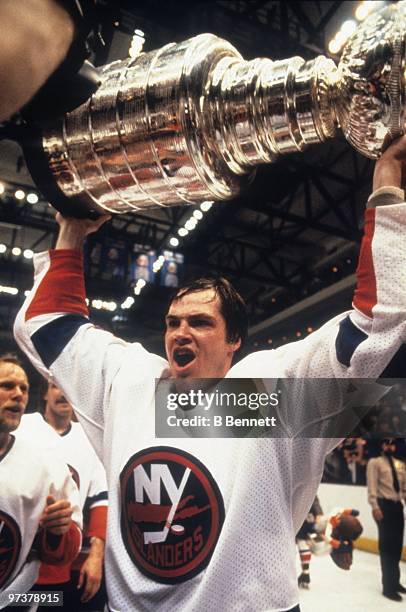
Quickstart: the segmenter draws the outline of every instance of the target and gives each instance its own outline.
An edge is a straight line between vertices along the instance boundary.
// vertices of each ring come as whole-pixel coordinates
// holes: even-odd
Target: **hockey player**
[[[17,431],[17,436],[25,438],[33,436],[44,445],[51,448],[60,455],[67,464],[79,489],[80,505],[84,515],[83,543],[79,557],[73,563],[55,567],[48,564],[42,564],[36,586],[37,590],[61,590],[64,594],[64,611],[104,608],[104,588],[99,592],[102,583],[107,514],[107,484],[104,468],[79,424],[73,421],[73,410],[60,389],[53,383],[49,381],[44,397],[45,404],[42,416],[39,412],[23,417],[21,425]],[[91,608],[85,607],[88,601]]]
[[[91,610],[104,607],[102,592],[98,601],[94,599],[102,584],[107,515],[107,485],[105,471],[94,450],[91,446],[79,423],[72,421],[73,413],[72,407],[67,401],[63,393],[54,383],[50,382],[44,397],[45,401],[44,416],[45,420],[60,436],[60,448],[72,471],[78,485],[82,509],[84,514],[84,540],[80,556],[71,567],[63,568],[68,570],[66,577],[70,583],[65,590],[69,593],[64,604],[66,610],[81,610],[87,602],[91,602]],[[45,585],[61,582],[61,574],[57,575],[51,566],[41,566],[38,584]]]
[[[308,589],[310,586],[310,564],[312,553],[309,541],[312,535],[317,533],[316,525],[318,517],[323,515],[323,513],[317,495],[314,500],[307,516],[301,527],[296,535],[296,542],[299,553],[301,566],[302,571],[298,578],[298,587]]]
[[[51,454],[41,450],[35,442],[23,441],[14,437],[13,433],[17,428],[28,401],[28,379],[21,365],[13,357],[0,358],[0,563],[0,609],[13,603],[13,594],[27,592],[36,580],[39,568],[39,560],[52,564],[61,564],[73,561],[79,551],[81,542],[81,516],[77,489],[65,464],[56,460]]]
[[[344,570],[349,570],[352,564],[353,556],[353,543],[361,534],[363,529],[358,517],[360,511],[350,508],[336,510],[329,517],[323,514],[319,500],[316,496],[305,520],[296,537],[301,563],[302,571],[298,578],[299,588],[310,589],[310,564],[312,553],[321,554],[328,552],[337,566]]]
[[[92,325],[87,318],[81,252],[85,235],[96,230],[105,219],[95,221],[58,218],[61,228],[55,250],[36,256],[35,285],[16,321],[15,336],[40,372],[53,375],[72,404],[106,466],[110,491],[106,567],[110,610],[187,610],[220,609],[245,612],[253,609],[298,610],[294,538],[314,498],[321,477],[325,455],[337,444],[331,424],[339,425],[346,416],[347,399],[354,387],[345,380],[394,376],[401,364],[401,349],[406,337],[406,244],[404,237],[406,210],[401,182],[406,150],[406,136],[392,144],[375,166],[373,195],[369,198],[353,310],[336,317],[306,339],[273,350],[251,354],[231,368],[232,357],[240,345],[245,331],[242,301],[227,281],[197,282],[178,292],[167,313],[165,341],[167,361],[146,351],[139,343],[130,344]],[[178,379],[220,377],[239,378],[324,378],[310,398],[303,383],[290,384],[292,400],[285,414],[286,438],[272,439],[166,439],[164,444],[154,437],[154,382],[169,376]],[[316,422],[327,438],[303,438]],[[378,397],[380,385],[371,384]]]

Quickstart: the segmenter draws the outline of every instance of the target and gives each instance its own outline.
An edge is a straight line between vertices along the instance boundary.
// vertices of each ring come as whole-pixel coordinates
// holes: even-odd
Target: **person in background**
[[[39,561],[55,565],[71,563],[79,552],[81,543],[81,516],[77,488],[66,465],[41,447],[35,438],[31,440],[23,440],[13,436],[28,403],[29,385],[27,376],[21,364],[15,357],[6,355],[0,358],[0,566],[0,609],[11,603],[13,592],[25,593],[32,587],[38,575]]]
[[[103,609],[106,597],[103,576],[103,568],[107,515],[107,486],[105,470],[79,424],[73,421],[74,412],[61,390],[53,382],[48,382],[45,390],[43,416],[39,412],[24,417],[22,425],[17,434],[25,437],[34,435],[44,446],[48,446],[60,455],[67,464],[79,489],[80,501],[84,519],[83,544],[79,555],[74,562],[55,567],[45,563],[41,565],[39,576],[36,585],[36,590],[61,590],[64,594],[64,604],[61,610],[68,612],[75,611]]]
[[[383,593],[384,597],[394,601],[402,601],[401,593],[406,593],[406,588],[400,584],[400,562],[403,540],[404,526],[403,503],[406,499],[406,468],[402,462],[394,458],[396,447],[395,439],[389,438],[381,440],[381,456],[369,460],[367,468],[368,501],[372,508],[372,514],[378,528],[379,550],[381,566]]]

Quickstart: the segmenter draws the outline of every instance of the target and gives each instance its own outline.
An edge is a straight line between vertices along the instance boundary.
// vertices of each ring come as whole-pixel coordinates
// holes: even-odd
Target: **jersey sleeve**
[[[95,454],[94,459],[93,474],[84,508],[85,525],[84,530],[84,537],[89,538],[96,537],[105,540],[106,536],[108,497],[107,484],[105,471],[99,459]]]
[[[404,377],[406,372],[406,242],[404,238],[406,223],[406,204],[402,202],[385,205],[378,205],[385,194],[372,194],[374,206],[366,210],[364,234],[357,271],[357,282],[352,309],[334,318],[303,340],[285,345],[273,351],[261,351],[250,355],[234,367],[231,376],[296,379],[294,385],[286,381],[285,388],[290,399],[281,409],[282,425],[289,436],[345,438],[351,429],[388,389],[382,379]]]
[[[93,436],[101,436],[104,424],[104,407],[108,406],[108,400],[112,382],[129,346],[135,347],[90,323],[85,298],[82,255],[78,251],[62,250],[51,251],[34,256],[35,277],[34,286],[18,315],[14,326],[16,339],[21,348],[29,357],[35,367],[48,379],[53,378],[62,389],[75,409],[87,422],[87,426],[91,428]]]

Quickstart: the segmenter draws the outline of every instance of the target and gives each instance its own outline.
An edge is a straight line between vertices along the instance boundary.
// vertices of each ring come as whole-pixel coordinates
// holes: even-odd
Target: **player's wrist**
[[[60,250],[64,249],[71,250],[77,250],[81,251],[83,247],[86,237],[86,231],[75,221],[71,222],[67,222],[61,225],[57,241],[55,246],[55,250]]]
[[[104,557],[105,541],[100,538],[93,536],[90,540],[90,549],[89,553],[88,558],[94,561],[102,563]]]
[[[382,159],[377,162],[375,168],[373,180],[373,192],[384,187],[393,187],[402,188],[402,162],[393,159],[389,161]]]

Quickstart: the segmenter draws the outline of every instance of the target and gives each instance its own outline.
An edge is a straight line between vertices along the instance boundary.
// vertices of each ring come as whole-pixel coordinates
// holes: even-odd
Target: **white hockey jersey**
[[[60,435],[46,422],[41,414],[37,412],[23,415],[20,425],[14,435],[25,440],[34,439],[44,448],[57,451],[69,467],[74,480],[79,490],[81,509],[88,511],[93,508],[107,505],[107,484],[105,470],[79,423],[72,422],[67,431]]]
[[[80,568],[90,551],[91,538],[95,536],[104,540],[106,536],[106,525],[108,498],[106,474],[103,466],[79,423],[71,422],[66,432],[60,435],[46,422],[41,414],[37,412],[22,416],[20,425],[14,435],[25,440],[35,439],[37,444],[51,451],[54,457],[58,456],[68,467],[79,491],[79,501],[81,510],[83,514],[83,530],[82,545],[80,553],[73,564],[60,565],[42,564],[38,579],[38,584],[58,584],[68,581],[72,569]]]
[[[406,222],[406,207],[403,203],[368,209],[353,310],[337,317],[305,339],[272,351],[262,351],[249,355],[230,370],[228,377],[281,378],[324,378],[317,397],[308,398],[302,384],[295,388],[289,414],[283,414],[289,435],[283,439],[155,439],[154,434],[154,402],[155,380],[165,376],[167,361],[146,351],[139,343],[129,344],[92,325],[87,318],[81,257],[79,252],[58,250],[36,256],[35,285],[16,321],[16,339],[43,375],[53,376],[75,409],[107,470],[110,503],[106,568],[110,609],[115,612],[152,611],[277,611],[290,609],[298,603],[294,537],[312,504],[321,477],[325,455],[333,448],[336,440],[302,438],[308,428],[319,422],[321,434],[334,436],[334,424],[345,418],[345,386],[338,380],[399,376],[404,370],[404,347],[406,332],[406,242],[403,235]]]
[[[39,527],[39,520],[45,506],[47,496],[51,494],[57,499],[69,499],[74,511],[72,517],[77,526],[81,528],[82,516],[79,504],[78,491],[65,464],[61,461],[56,461],[53,455],[33,442],[13,437],[14,442],[11,448],[0,460],[0,609],[8,605],[8,594],[17,592],[22,593],[28,591],[37,579],[40,564],[40,560],[27,560]]]
[[[60,438],[56,431],[47,423],[39,412],[25,414],[22,416],[19,427],[14,432],[15,437],[30,441],[33,440],[42,448],[52,451],[56,451],[60,446]]]

